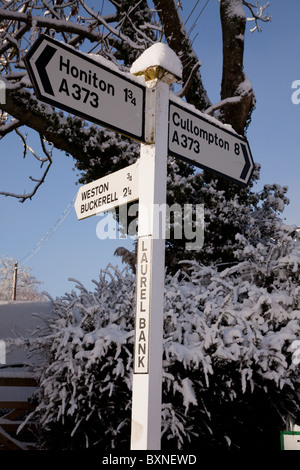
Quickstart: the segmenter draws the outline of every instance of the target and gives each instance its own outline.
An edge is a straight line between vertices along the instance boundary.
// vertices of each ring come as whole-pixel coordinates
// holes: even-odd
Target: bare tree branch
[[[198,61],[194,66],[191,71],[190,75],[187,80],[187,81],[183,87],[180,91],[176,93],[177,96],[182,97],[187,95],[189,89],[198,70],[201,66],[202,65],[201,61]]]
[[[30,16],[32,15],[0,9],[0,20],[9,20],[18,21],[27,25],[28,27],[34,24],[38,27],[48,28],[61,33],[65,32],[75,34],[90,40],[92,42],[99,41],[101,37],[98,31],[94,31],[91,27],[85,27],[70,21],[66,21],[62,20],[56,21],[56,19],[39,16]],[[116,29],[111,27],[101,16],[97,16],[97,21],[107,28],[110,32],[126,42],[131,47],[138,50],[143,50],[143,46],[135,43]]]
[[[1,105],[2,109],[11,115],[21,123],[33,129],[43,136],[57,148],[75,156],[82,152],[81,146],[87,141],[88,137],[85,129],[79,127],[77,122],[84,122],[75,116],[74,120],[70,115],[67,120],[59,115],[52,107],[45,105],[37,100],[28,92],[24,90],[20,90],[16,92],[8,92],[6,96],[6,103]],[[70,134],[73,129],[74,135]],[[65,138],[68,133],[69,137]],[[81,140],[81,145],[78,144]]]
[[[198,57],[193,49],[190,39],[180,16],[174,0],[154,0],[154,4],[163,26],[165,36],[169,46],[178,56],[181,60],[183,67],[183,83],[188,83],[193,69],[199,61]],[[189,86],[185,95],[188,102],[195,105],[195,107],[201,110],[205,109],[212,104],[211,103],[204,88],[200,72],[198,68]]]
[[[15,120],[11,120],[8,124],[4,124],[0,126],[0,140],[6,135],[13,131],[22,125],[20,122],[20,121],[13,119]],[[0,115],[0,117],[0,123],[2,120]]]
[[[17,194],[9,192],[4,191],[0,191],[0,195],[13,197],[19,199],[22,203],[27,199],[31,199],[36,193],[39,188],[44,182],[52,164],[52,159],[50,154],[48,152],[47,158],[43,160],[48,162],[48,163],[47,167],[42,176],[40,179],[33,178],[32,176],[29,177],[32,181],[37,183],[33,190],[29,193],[25,194]]]
[[[241,102],[242,98],[242,96],[234,96],[236,97],[227,98],[211,106],[204,111],[205,114],[212,115],[218,110],[224,108],[225,106],[232,105],[236,105],[236,104]]]
[[[259,6],[259,2],[257,1],[255,5],[251,4],[250,2],[246,1],[243,0],[243,5],[247,7],[250,11],[252,16],[252,18],[247,18],[248,21],[254,21],[255,23],[255,27],[250,30],[252,32],[256,31],[254,30],[261,31],[261,27],[259,27],[258,22],[260,21],[264,22],[268,22],[271,20],[271,16],[265,15],[263,14],[265,10],[269,7],[269,2],[263,6]],[[256,8],[256,12],[254,12],[254,8]]]
[[[46,149],[43,145],[43,149],[44,153],[48,156],[46,158],[42,158],[38,156],[34,150],[27,144],[27,135],[23,135],[18,129],[16,129],[16,133],[21,139],[23,143],[24,149],[23,154],[23,158],[25,158],[27,154],[27,151],[29,151],[35,158],[41,162],[41,165],[48,160],[49,160],[49,156],[47,151],[46,153]]]

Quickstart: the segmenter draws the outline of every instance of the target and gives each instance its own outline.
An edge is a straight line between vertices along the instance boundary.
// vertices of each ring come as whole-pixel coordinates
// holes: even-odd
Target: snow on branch
[[[7,124],[0,125],[0,140],[6,135],[13,131],[22,125],[19,120],[13,119]],[[5,113],[2,111],[0,115],[0,123],[5,122],[7,118],[7,113]]]
[[[134,42],[127,36],[123,34],[118,30],[112,27],[105,21],[103,17],[97,14],[95,14],[93,10],[87,6],[83,0],[79,0],[82,6],[87,12],[90,15],[94,18],[106,28],[110,32],[126,42],[129,46],[135,48],[133,49],[138,49],[142,50],[145,46],[139,45]]]
[[[249,31],[254,32],[255,30],[260,31],[261,31],[261,29],[258,24],[258,21],[267,22],[271,21],[271,16],[264,14],[265,10],[269,7],[269,2],[263,6],[259,6],[259,1],[257,1],[255,5],[254,5],[247,1],[243,0],[243,5],[244,5],[250,10],[252,17],[248,17],[246,21],[255,21],[255,26]],[[256,7],[256,13],[254,10]]]
[[[39,16],[29,16],[29,15],[13,11],[8,11],[0,9],[0,20],[12,20],[25,23],[28,25],[34,24],[38,27],[44,27],[52,29],[58,32],[65,32],[77,34],[84,37],[88,39],[92,42],[100,40],[100,34],[92,28],[83,26],[70,21],[64,20],[60,20]],[[122,34],[112,28],[103,20],[103,24],[108,27],[110,31],[119,36]],[[142,47],[137,45],[124,36],[124,40],[128,40],[130,46],[138,49]]]
[[[234,105],[241,102],[242,98],[241,94],[240,96],[238,96],[227,98],[211,106],[204,111],[204,114],[213,115],[215,111],[224,107],[225,106],[230,105]]]

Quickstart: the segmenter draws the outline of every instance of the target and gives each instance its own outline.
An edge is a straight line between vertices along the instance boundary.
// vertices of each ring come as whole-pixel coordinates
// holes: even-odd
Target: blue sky
[[[55,151],[52,166],[46,180],[32,200],[21,203],[14,198],[0,196],[1,229],[0,234],[0,254],[15,258],[20,263],[28,256],[46,234],[50,235],[40,248],[26,263],[38,280],[43,282],[42,289],[54,296],[60,296],[73,289],[75,285],[67,278],[76,278],[88,288],[93,289],[92,279],[98,279],[100,270],[105,268],[108,263],[121,266],[120,260],[112,255],[118,246],[132,247],[132,240],[99,240],[95,230],[101,217],[95,216],[79,221],[73,208],[63,223],[59,224],[60,219],[78,191],[77,176],[72,158],[59,151]],[[251,22],[247,24],[245,55],[245,72],[254,87],[257,103],[247,135],[254,161],[261,164],[261,178],[255,188],[261,190],[264,184],[278,184],[289,187],[288,195],[290,203],[283,215],[286,223],[300,225],[299,205],[300,187],[299,183],[300,167],[299,144],[298,140],[300,125],[300,105],[293,104],[291,98],[293,91],[291,87],[294,80],[300,80],[300,58],[297,52],[300,42],[300,0],[271,0],[268,11],[272,16],[272,22],[263,25],[262,33],[250,33]],[[210,0],[191,33],[195,48],[202,63],[201,71],[205,87],[212,102],[219,101],[222,61],[222,46],[218,0]],[[41,173],[38,162],[28,155],[24,160],[22,144],[17,135],[11,135],[0,142],[0,190],[21,193],[32,190],[33,184],[28,176],[38,177]],[[187,26],[188,30],[205,2],[201,0]],[[29,144],[35,148],[38,144],[37,136],[29,134]],[[194,2],[183,0],[187,17]]]

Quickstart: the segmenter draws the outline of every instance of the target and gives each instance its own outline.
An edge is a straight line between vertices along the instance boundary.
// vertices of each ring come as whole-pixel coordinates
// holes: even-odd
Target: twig
[[[241,101],[242,97],[240,94],[239,96],[227,98],[211,106],[204,111],[204,114],[213,115],[215,111],[222,108],[227,105],[233,105],[238,103]]]
[[[33,190],[29,193],[20,195],[20,194],[11,193],[11,192],[0,191],[0,195],[12,197],[19,199],[23,203],[27,199],[31,199],[36,193],[39,188],[44,182],[46,178],[48,172],[52,164],[52,159],[51,152],[48,152],[44,144],[42,143],[43,151],[46,155],[45,160],[37,156],[27,145],[25,137],[17,130],[16,131],[22,139],[27,152],[27,149],[31,151],[31,152],[37,159],[43,163],[48,161],[47,167],[44,173],[40,179],[36,179],[31,176],[29,177],[31,181],[33,181],[37,183]],[[25,148],[24,149],[24,156],[26,155]],[[41,143],[42,139],[41,137]]]
[[[198,61],[193,67],[187,81],[184,86],[180,91],[176,93],[176,96],[181,97],[185,96],[189,89],[196,74],[200,67],[201,67],[202,63],[201,61]]]
[[[269,2],[263,6],[259,7],[258,6],[258,2],[257,0],[256,5],[254,5],[244,0],[243,1],[243,5],[245,5],[250,11],[252,15],[252,18],[249,18],[248,21],[255,21],[255,27],[250,30],[252,33],[256,30],[261,31],[261,29],[258,25],[258,21],[267,22],[271,21],[271,16],[265,15],[263,15],[264,10],[269,7]],[[255,7],[257,9],[257,13],[253,12]]]

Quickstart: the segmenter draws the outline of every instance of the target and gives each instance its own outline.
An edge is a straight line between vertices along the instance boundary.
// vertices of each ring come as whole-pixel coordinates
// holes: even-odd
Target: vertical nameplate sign
[[[139,237],[138,243],[137,260],[136,310],[135,341],[134,366],[134,374],[145,374],[149,373],[149,334],[150,312],[150,291],[151,265],[152,237],[148,236]]]

